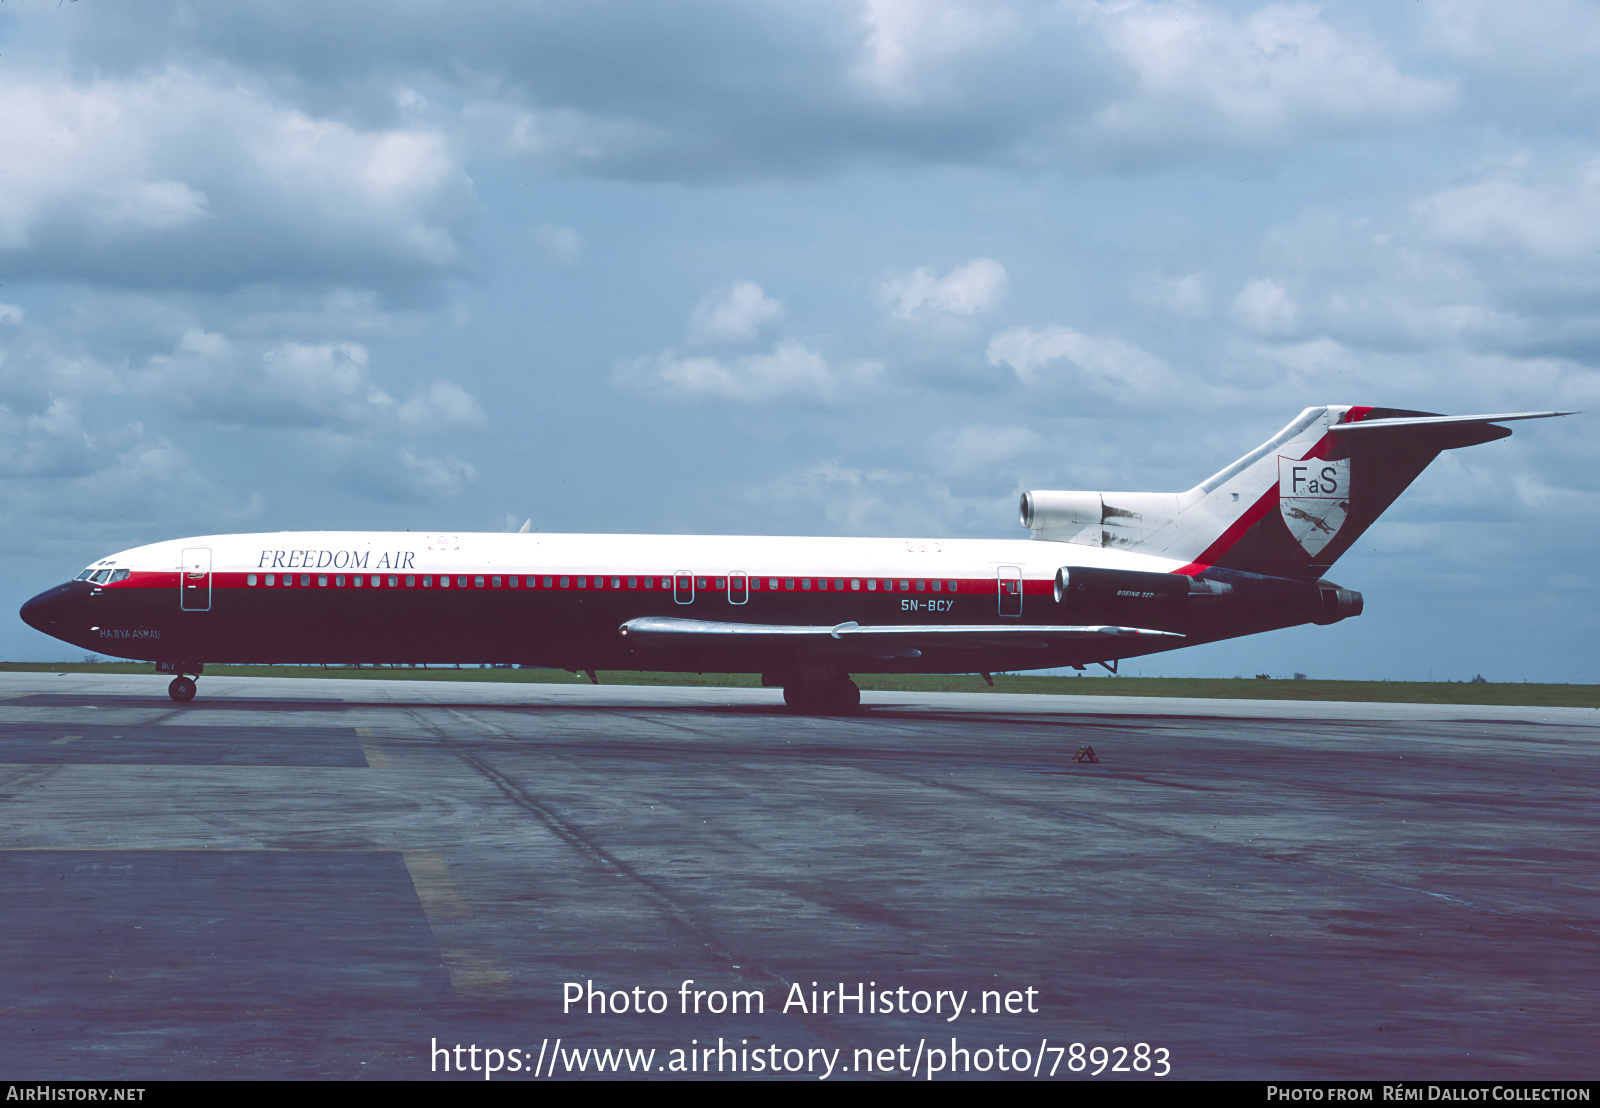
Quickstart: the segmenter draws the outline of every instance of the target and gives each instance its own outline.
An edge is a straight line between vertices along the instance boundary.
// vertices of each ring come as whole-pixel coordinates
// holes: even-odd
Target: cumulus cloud
[[[988,344],[987,357],[991,365],[1009,365],[1026,387],[1063,387],[1080,389],[1113,402],[1145,404],[1176,401],[1182,381],[1166,362],[1132,344],[1112,336],[1092,336],[1067,327],[1054,325],[1039,328],[1021,327],[998,333]]]
[[[963,0],[863,0],[859,9],[866,34],[854,73],[863,86],[903,105],[950,92],[940,77],[965,60],[983,56],[1016,45],[1015,36],[1024,31],[1025,18],[1020,11],[1003,5],[970,3]]]
[[[77,81],[63,75],[10,70],[0,81],[0,96],[8,104],[0,128],[0,256],[14,277],[83,279],[132,286],[197,286],[279,280],[354,281],[383,286],[445,273],[461,263],[461,237],[475,204],[471,186],[443,133],[404,127],[365,129],[291,108],[243,81],[173,69],[156,74]]]
[[[747,343],[756,341],[764,329],[783,320],[786,313],[782,304],[765,293],[760,286],[751,281],[740,281],[728,287],[706,294],[695,306],[690,317],[689,340],[692,345]]]
[[[987,311],[998,301],[1006,286],[1008,276],[1003,264],[988,258],[976,258],[939,277],[927,267],[919,267],[907,275],[887,277],[881,284],[880,292],[891,315],[905,321],[927,320],[942,317],[968,317]]]
[[[392,504],[415,504],[457,498],[469,490],[477,483],[477,470],[471,463],[452,454],[431,455],[419,452],[408,446],[394,446],[340,431],[319,429],[304,436],[305,446],[325,469],[339,474],[346,486],[371,499]]]
[[[40,412],[25,414],[0,404],[0,498],[0,552],[11,558],[37,555],[42,548],[65,545],[88,556],[83,540],[89,536],[94,557],[123,546],[150,540],[149,522],[160,518],[167,533],[206,533],[219,519],[240,520],[259,514],[263,501],[257,492],[238,494],[201,472],[188,452],[161,435],[152,435],[136,422],[102,424],[91,435],[81,402],[59,399]]]
[[[964,534],[994,534],[998,525],[1015,521],[1014,494],[1009,486],[985,495],[961,496],[945,482],[924,475],[882,467],[861,467],[829,459],[744,490],[749,513],[758,518],[781,505],[786,516],[802,515],[812,520],[811,529],[851,534],[921,536]]]
[[[650,394],[683,400],[714,399],[746,404],[764,404],[788,399],[835,405],[859,391],[877,388],[884,368],[880,362],[869,360],[832,361],[795,337],[782,337],[765,350],[695,353],[668,350],[618,363],[611,376],[612,387],[626,391],[644,390]],[[688,341],[696,348],[751,345],[786,316],[783,306],[752,281],[742,281],[704,295],[691,310]]]
[[[579,2],[485,6],[465,17],[445,0],[416,0],[399,10],[375,0],[348,0],[335,12],[306,0],[240,7],[195,20],[183,0],[153,0],[135,12],[108,11],[65,30],[77,55],[104,72],[126,76],[205,57],[265,75],[276,94],[311,115],[338,98],[374,127],[408,118],[446,127],[476,149],[523,158],[546,169],[630,178],[706,180],[824,171],[857,164],[1080,164],[1108,159],[1168,163],[1212,151],[1272,145],[1356,127],[1384,127],[1431,116],[1453,103],[1449,83],[1406,73],[1383,45],[1338,27],[1317,5],[1278,2],[1238,18],[1192,0],[830,0],[804,5],[749,4],[743,0],[696,0],[667,8],[639,6],[620,24],[608,8]],[[444,87],[458,109],[428,104],[411,88]]]
[[[0,347],[0,402],[22,411],[38,412],[59,400],[75,402],[97,395],[119,395],[126,389],[126,379],[115,367],[99,359],[79,353],[64,354],[46,340],[25,330],[16,340]]]
[[[205,57],[267,75],[276,93],[311,111],[331,99],[342,100],[373,122],[416,111],[388,92],[396,86],[445,87],[461,106],[462,129],[479,149],[517,155],[547,168],[627,177],[718,178],[881,160],[883,150],[944,161],[942,150],[1000,149],[1017,130],[1006,112],[1019,91],[1042,103],[1060,102],[1063,88],[1082,83],[1074,28],[1065,28],[1065,41],[1033,44],[1027,5],[919,4],[827,0],[807,5],[750,4],[741,0],[694,0],[670,7],[637,6],[620,22],[604,7],[568,0],[538,5],[486,5],[467,15],[443,0],[413,0],[400,9],[371,0],[351,0],[336,11],[301,0],[194,19],[183,0],[155,0],[136,14],[109,10],[64,30],[76,55],[105,72],[124,74]]]
[[[428,499],[457,496],[476,480],[476,470],[471,464],[453,456],[432,457],[418,456],[405,447],[398,452],[399,468],[391,471],[391,482],[383,486],[406,499]]]
[[[216,527],[216,519],[244,520],[263,514],[266,502],[258,491],[242,492],[197,469],[188,450],[164,434],[147,432],[143,422],[177,420],[179,432],[204,422],[234,429],[242,453],[276,453],[285,434],[298,442],[288,456],[310,459],[319,472],[340,474],[345,488],[378,500],[413,503],[456,496],[476,482],[476,469],[462,458],[423,451],[415,443],[426,438],[481,432],[488,422],[477,400],[457,382],[427,381],[399,397],[375,380],[367,347],[355,342],[265,341],[190,328],[166,351],[137,362],[111,364],[89,356],[61,356],[40,336],[17,353],[0,348],[0,475],[10,479],[0,503],[39,521],[75,518],[107,522],[158,514],[174,530]],[[122,490],[124,500],[106,495],[110,489]]]
[[[1269,344],[1299,344],[1326,337],[1356,352],[1421,355],[1449,351],[1453,359],[1476,352],[1595,365],[1600,333],[1600,161],[1549,165],[1551,159],[1520,156],[1477,168],[1463,182],[1404,200],[1380,216],[1350,215],[1313,207],[1264,236],[1255,268],[1268,274],[1243,281],[1228,316],[1242,330]]]
[[[438,433],[483,430],[487,423],[485,415],[475,399],[461,386],[455,382],[437,381],[420,388],[395,410],[400,427],[412,432]]]
[[[1594,7],[1585,0],[1531,0],[1511,7],[1491,0],[1422,0],[1423,34],[1427,42],[1465,66],[1478,85],[1485,110],[1499,114],[1511,105],[1532,122],[1565,104],[1582,104],[1600,93],[1600,78],[1593,61],[1600,52],[1600,22],[1596,22]],[[1523,98],[1506,94],[1518,91],[1537,95],[1537,101],[1517,103]]]
[[[79,476],[91,473],[105,463],[96,457],[94,445],[82,425],[80,406],[72,400],[55,399],[42,411],[29,414],[20,413],[0,404],[0,474],[8,477]]]
[[[710,398],[757,405],[790,399],[832,404],[842,401],[852,393],[875,388],[882,373],[881,363],[861,360],[834,364],[795,339],[782,339],[769,351],[726,357],[684,355],[672,350],[622,364],[612,377],[615,386],[624,389],[642,386],[656,393],[681,399]]]
[[[548,171],[563,173],[592,173],[599,176],[660,176],[659,162],[675,163],[674,149],[694,141],[694,136],[674,133],[633,119],[567,107],[544,108],[510,100],[478,100],[464,105],[455,124],[471,147]],[[673,165],[680,174],[689,167]],[[690,172],[685,176],[704,176]]]
[[[931,445],[930,459],[940,472],[961,477],[973,477],[992,480],[996,473],[1024,458],[1043,452],[1047,445],[1045,438],[1032,428],[1019,425],[973,425],[938,434]]]
[[[583,249],[583,240],[579,233],[571,227],[552,224],[542,224],[534,230],[535,239],[549,260],[555,264],[563,266],[576,265],[581,258]]]
[[[1259,278],[1247,282],[1236,297],[1233,304],[1233,317],[1249,329],[1266,334],[1285,332],[1293,328],[1298,320],[1298,309],[1293,299],[1280,283],[1271,279]]]
[[[1138,300],[1174,317],[1187,321],[1199,320],[1209,315],[1210,305],[1207,274],[1195,272],[1176,277],[1160,274],[1144,274],[1135,279],[1130,290]]]
[[[419,387],[403,402],[373,380],[366,346],[353,342],[279,342],[261,350],[254,344],[239,345],[222,335],[192,328],[183,335],[171,353],[153,356],[131,385],[144,395],[159,395],[196,414],[222,422],[257,427],[345,428],[374,433],[438,434],[482,430],[488,421],[476,400],[457,383],[437,381]]]
[[[1436,193],[1417,202],[1416,213],[1425,228],[1442,242],[1494,249],[1508,249],[1544,260],[1589,262],[1600,247],[1600,157],[1579,166],[1568,180],[1528,182],[1526,166],[1514,165],[1487,180]]]
[[[1117,97],[1096,112],[1088,134],[1112,150],[1122,148],[1142,158],[1169,158],[1171,148],[1202,149],[1273,144],[1357,126],[1372,127],[1435,116],[1452,105],[1454,92],[1448,83],[1404,74],[1378,44],[1343,34],[1327,22],[1319,5],[1276,2],[1238,19],[1190,0],[1086,0],[1076,7],[1135,76],[1134,91]],[[1150,148],[1153,142],[1169,144],[1166,156]]]

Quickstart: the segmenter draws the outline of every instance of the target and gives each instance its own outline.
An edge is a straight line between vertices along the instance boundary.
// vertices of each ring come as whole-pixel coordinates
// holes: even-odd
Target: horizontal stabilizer
[[[1450,425],[1499,423],[1509,421],[1555,417],[1578,414],[1572,411],[1545,411],[1483,415],[1444,416],[1436,415],[1373,419],[1359,422],[1336,423],[1328,427],[1328,431],[1342,436],[1354,433],[1366,434],[1391,429],[1428,427]]]

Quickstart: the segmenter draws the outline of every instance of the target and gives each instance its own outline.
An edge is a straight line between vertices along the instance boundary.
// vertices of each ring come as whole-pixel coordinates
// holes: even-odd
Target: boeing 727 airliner
[[[1210,478],[1182,493],[1028,491],[1020,506],[1031,540],[840,539],[771,537],[320,532],[204,536],[157,543],[113,554],[24,604],[20,615],[30,626],[83,649],[156,663],[176,701],[190,701],[205,663],[520,663],[592,672],[599,669],[760,673],[801,713],[849,712],[860,704],[851,673],[984,673],[1102,663],[1305,623],[1330,624],[1361,613],[1362,597],[1323,578],[1329,567],[1440,452],[1509,436],[1502,423],[1570,412],[1453,416],[1369,407],[1308,407],[1275,437]]]

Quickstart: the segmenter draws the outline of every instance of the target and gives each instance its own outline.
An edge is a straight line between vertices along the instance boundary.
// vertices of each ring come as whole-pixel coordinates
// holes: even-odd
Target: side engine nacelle
[[[1074,613],[1074,617],[1127,621],[1137,626],[1149,626],[1154,621],[1179,618],[1189,602],[1192,589],[1191,577],[1176,574],[1081,567],[1062,567],[1055,573],[1054,598]]]
[[[1289,579],[1232,573],[1230,581],[1178,574],[1062,566],[1055,575],[1054,594],[1056,602],[1070,611],[1070,619],[1122,620],[1135,625],[1152,626],[1191,615],[1260,611],[1283,617],[1285,626],[1303,622],[1330,624],[1361,614],[1364,604],[1361,594],[1324,580]]]

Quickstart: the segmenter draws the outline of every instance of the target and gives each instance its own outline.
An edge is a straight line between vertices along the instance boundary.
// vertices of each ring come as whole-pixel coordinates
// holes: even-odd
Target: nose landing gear
[[[193,700],[197,691],[196,678],[203,673],[204,668],[203,663],[158,661],[156,665],[157,672],[176,675],[169,685],[168,692],[171,699],[179,703],[187,703]]]

